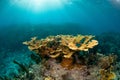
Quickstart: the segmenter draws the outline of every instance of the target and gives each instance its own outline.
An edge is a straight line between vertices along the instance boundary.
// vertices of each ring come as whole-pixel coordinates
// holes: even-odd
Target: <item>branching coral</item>
[[[114,65],[116,58],[116,56],[112,54],[108,56],[97,53],[95,46],[98,45],[98,41],[94,39],[94,36],[90,35],[79,35],[75,36],[71,35],[58,35],[56,36],[50,36],[44,39],[40,39],[39,41],[36,37],[31,38],[31,40],[29,41],[23,42],[23,44],[27,45],[30,50],[33,51],[42,57],[43,64],[42,64],[44,68],[43,68],[42,72],[41,72],[44,79],[45,80],[65,80],[69,79],[76,80],[114,80],[116,77],[116,75],[114,71]],[[91,69],[94,67],[96,69]],[[87,79],[87,77],[89,78],[91,79]],[[95,49],[92,49],[93,48]]]
[[[36,37],[31,38],[31,40],[29,41],[23,42],[23,44],[27,45],[30,50],[35,52],[37,53],[44,58],[44,57],[55,58],[61,57],[63,59],[61,64],[62,66],[66,66],[66,64],[69,68],[70,64],[71,66],[73,61],[72,60],[76,60],[74,59],[73,59],[73,55],[74,57],[77,53],[78,56],[78,52],[83,51],[87,51],[97,45],[98,45],[98,41],[93,39],[95,37],[91,35],[79,35],[75,36],[69,35],[58,35],[56,36],[50,36],[44,39],[39,40],[38,41]],[[71,57],[72,59],[71,61]]]
[[[43,55],[48,56],[52,58],[55,58],[61,55],[63,55],[63,57],[68,58],[69,58],[77,51],[88,51],[88,49],[92,48],[97,45],[98,45],[98,41],[93,39],[94,36],[90,35],[84,35],[86,36],[82,35],[73,36],[71,35],[58,35],[56,36],[50,36],[45,39],[37,40],[36,37],[31,38],[31,39],[32,40],[28,41],[22,43],[29,46],[28,47],[31,51],[35,51],[35,52]]]

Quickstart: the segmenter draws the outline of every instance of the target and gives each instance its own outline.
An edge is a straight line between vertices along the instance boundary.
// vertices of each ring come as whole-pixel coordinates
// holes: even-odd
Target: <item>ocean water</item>
[[[95,35],[98,40],[101,44],[99,47],[100,47],[100,52],[106,54],[112,53],[116,53],[119,57],[120,49],[120,32],[120,1],[118,0],[51,0],[51,2],[48,1],[50,0],[25,0],[27,1],[21,0],[0,0],[0,76],[9,76],[13,74],[19,74],[19,66],[13,63],[14,59],[15,60],[28,66],[31,64],[35,64],[35,63],[30,57],[31,53],[27,48],[26,46],[21,43],[28,40],[30,40],[30,38],[36,36],[39,38],[44,38],[51,35],[61,35],[59,34],[72,35],[82,34],[89,35]],[[104,41],[108,41],[106,40],[110,41],[108,43],[104,43]],[[112,45],[108,45],[106,44],[111,44]],[[103,47],[101,48],[101,46],[105,46]]]

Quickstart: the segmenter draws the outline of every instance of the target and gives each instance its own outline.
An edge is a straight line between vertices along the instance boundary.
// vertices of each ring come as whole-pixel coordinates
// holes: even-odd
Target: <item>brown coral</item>
[[[99,59],[99,66],[103,69],[107,69],[108,68],[113,64],[114,64],[115,61],[117,57],[116,55],[112,55],[112,54],[108,56],[104,56]]]
[[[63,58],[61,64],[62,67],[69,69],[73,68],[73,59],[71,58]]]
[[[56,36],[50,36],[44,39],[39,40],[38,41],[36,37],[31,38],[31,40],[29,41],[23,42],[23,44],[27,45],[30,50],[35,52],[42,56],[43,57],[48,56],[46,57],[53,58],[63,57],[61,58],[65,60],[62,61],[66,61],[66,59],[63,58],[69,58],[64,64],[63,66],[69,65],[68,64],[67,62],[71,62],[69,61],[68,60],[72,58],[73,55],[77,54],[77,52],[83,51],[87,51],[91,48],[92,48],[97,45],[98,45],[98,41],[93,39],[95,37],[91,35],[79,35],[75,36],[69,35],[58,35]]]
[[[72,36],[68,35],[66,36],[62,35],[62,41],[61,39],[62,45],[69,47],[69,49],[76,51],[88,51],[89,48],[93,48],[94,46],[98,45],[98,41],[96,40],[91,40],[94,36],[91,35],[87,36],[89,35],[84,36],[82,35]],[[67,37],[67,38],[66,39],[66,37]]]
[[[116,78],[116,74],[114,72],[103,69],[101,69],[100,72],[101,75],[100,80],[114,80]]]
[[[58,35],[56,36],[50,36],[45,39],[37,40],[36,41],[36,37],[31,38],[31,39],[32,40],[28,41],[22,43],[29,46],[28,47],[31,51],[35,51],[37,53],[46,55],[52,58],[55,58],[61,55],[63,55],[63,57],[68,58],[69,58],[77,51],[88,51],[88,49],[92,48],[97,45],[98,45],[98,41],[96,40],[90,40],[95,36],[89,35],[90,36],[86,35],[85,36],[81,35],[74,36],[70,35]]]
[[[105,56],[100,58],[100,61],[99,66],[103,69],[100,69],[100,77],[101,75],[100,80],[114,80],[116,78],[116,74],[113,72],[114,68],[113,64],[114,64],[116,59],[116,55],[108,55],[110,56]]]

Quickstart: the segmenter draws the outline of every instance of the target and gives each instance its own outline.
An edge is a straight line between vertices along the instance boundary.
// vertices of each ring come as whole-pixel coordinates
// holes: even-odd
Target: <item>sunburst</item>
[[[12,0],[12,3],[15,3],[13,4],[23,8],[34,11],[42,11],[50,9],[55,9],[63,7],[65,3],[62,3],[66,1],[61,0]]]

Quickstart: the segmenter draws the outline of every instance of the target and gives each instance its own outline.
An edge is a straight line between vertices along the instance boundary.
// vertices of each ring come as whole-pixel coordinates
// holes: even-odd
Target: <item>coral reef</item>
[[[104,33],[103,33],[99,35],[96,36],[96,38],[99,42],[98,49],[100,50],[97,50],[101,53],[109,55],[109,53],[113,53],[117,54],[118,58],[119,61],[120,59],[120,54],[119,56],[120,50],[120,41],[119,43],[120,39],[120,33],[114,32],[106,32]]]
[[[32,65],[30,69],[29,67],[29,71],[26,75],[26,73],[23,75],[15,79],[19,80],[23,79],[24,80],[32,80],[30,79],[35,80],[116,80],[115,78],[117,77],[116,72],[115,74],[114,68],[116,65],[112,64],[108,65],[111,66],[107,68],[103,67],[102,69],[101,65],[103,65],[102,66],[106,64],[102,64],[107,62],[108,61],[108,57],[109,57],[111,56],[107,56],[100,54],[96,53],[98,54],[96,54],[98,59],[103,59],[104,59],[102,63],[101,62],[101,61],[98,60],[97,63],[98,64],[90,65],[79,65],[79,67],[74,67],[71,69],[67,69],[62,66],[60,62],[59,64],[56,59],[51,59],[43,61],[38,64]],[[114,57],[113,54],[111,57]],[[118,66],[119,68],[119,65],[117,65]],[[115,58],[111,58],[113,59]],[[119,74],[119,71],[118,72]]]
[[[104,56],[99,59],[100,60],[99,63],[99,67],[101,68],[100,71],[100,76],[101,74],[100,80],[114,80],[116,78],[116,74],[112,71],[114,71],[114,66],[112,65],[115,65],[115,61],[117,57],[115,56],[117,55],[112,55],[112,54],[108,56]]]
[[[48,56],[52,58],[55,58],[61,56],[59,55],[63,55],[63,57],[68,58],[69,58],[77,51],[88,51],[88,49],[92,48],[97,45],[98,45],[98,41],[93,39],[94,36],[90,35],[84,35],[86,36],[80,35],[75,36],[69,35],[59,35],[55,36],[50,36],[45,39],[37,40],[37,37],[34,37],[30,39],[32,40],[28,41],[22,43],[29,46],[27,47],[32,51],[36,51],[34,52],[41,54],[39,55]]]
[[[114,67],[116,75],[116,78],[119,80],[120,80],[120,62],[116,62],[116,65]]]
[[[37,80],[115,80],[116,76],[116,73],[114,72],[116,59],[117,58],[116,55],[112,54],[108,56],[96,52],[94,48],[94,47],[98,45],[98,41],[94,39],[94,36],[90,35],[79,35],[75,36],[69,35],[59,35],[55,36],[50,36],[44,39],[37,40],[37,37],[33,37],[30,41],[26,41],[22,43],[26,45],[27,45],[29,50],[33,51],[34,52],[41,57],[41,60],[42,59],[40,63],[32,66],[27,73],[27,74],[31,74],[35,77],[32,77],[32,79]],[[27,77],[27,75],[23,75],[23,78],[26,79],[31,79]],[[35,56],[34,58],[35,60],[39,60],[39,59],[35,59]]]
[[[65,68],[66,64],[69,68],[71,63],[71,66],[73,62],[74,59],[75,62],[75,58],[77,58],[77,56],[75,57],[72,60],[69,58],[73,58],[73,57],[73,56],[77,55],[79,55],[79,52],[82,51],[90,51],[88,50],[92,48],[97,45],[98,45],[98,41],[93,39],[95,37],[91,35],[84,35],[86,36],[82,35],[73,36],[71,35],[58,35],[56,36],[50,36],[44,39],[39,40],[38,41],[36,37],[31,38],[31,40],[29,41],[23,42],[23,44],[27,45],[30,50],[35,52],[37,53],[44,58],[45,57],[53,58],[57,58],[61,57],[62,59],[62,61],[61,66],[62,64]],[[68,57],[69,59],[67,59]],[[70,59],[71,61],[70,63]]]

